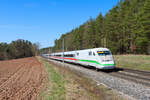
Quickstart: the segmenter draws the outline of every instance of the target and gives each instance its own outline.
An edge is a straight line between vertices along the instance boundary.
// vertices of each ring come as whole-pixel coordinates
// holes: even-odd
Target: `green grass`
[[[150,56],[146,55],[114,55],[114,57],[116,64],[117,67],[128,68],[140,70],[143,70],[150,71]]]
[[[45,90],[42,91],[40,95],[40,100],[42,99],[45,100],[65,100],[66,91],[65,88],[65,82],[62,76],[60,75],[62,74],[57,73],[50,65],[50,64],[42,59],[38,58],[41,62],[42,60],[42,62],[46,68],[48,78]]]

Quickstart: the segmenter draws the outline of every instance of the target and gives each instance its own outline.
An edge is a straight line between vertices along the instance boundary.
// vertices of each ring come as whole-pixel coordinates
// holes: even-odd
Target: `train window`
[[[74,54],[65,54],[64,57],[74,57]]]
[[[62,55],[57,55],[55,56],[60,57]]]
[[[94,57],[95,55],[95,53],[93,52]]]
[[[99,56],[111,55],[110,51],[99,51],[97,52]]]
[[[91,50],[89,53],[89,56],[93,55],[92,54]]]
[[[77,53],[77,56],[79,56],[79,53]]]

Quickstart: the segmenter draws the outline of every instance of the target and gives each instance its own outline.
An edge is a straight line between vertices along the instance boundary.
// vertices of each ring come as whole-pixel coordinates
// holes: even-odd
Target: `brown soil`
[[[46,75],[45,71],[44,66],[43,67],[36,58],[32,57],[30,58],[26,58],[14,60],[6,61],[1,61],[0,64],[0,100],[36,100],[41,90],[44,86],[45,85]]]

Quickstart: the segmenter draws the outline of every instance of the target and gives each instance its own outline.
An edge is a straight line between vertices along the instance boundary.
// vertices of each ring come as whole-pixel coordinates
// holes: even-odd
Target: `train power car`
[[[62,60],[64,59],[65,62],[68,62],[75,63],[83,65],[96,67],[98,69],[111,69],[115,68],[115,63],[112,55],[110,50],[106,48],[95,48],[91,49],[87,49],[83,50],[72,51],[64,52],[64,53],[62,52],[49,54],[49,56],[51,59]]]

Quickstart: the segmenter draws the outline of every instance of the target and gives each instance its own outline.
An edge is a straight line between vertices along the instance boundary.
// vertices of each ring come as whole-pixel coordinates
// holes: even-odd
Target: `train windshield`
[[[99,56],[102,56],[111,55],[111,52],[109,51],[99,51],[97,52]]]

